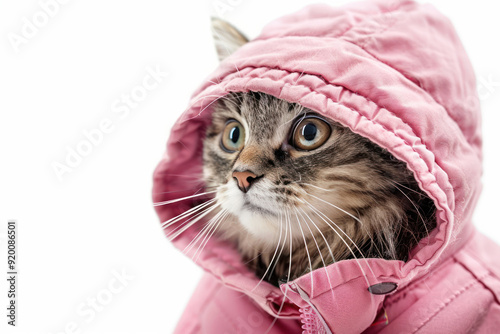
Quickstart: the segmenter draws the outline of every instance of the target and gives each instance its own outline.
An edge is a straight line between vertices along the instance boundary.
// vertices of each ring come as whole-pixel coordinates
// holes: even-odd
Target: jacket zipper
[[[302,299],[308,303],[308,306],[299,309],[302,326],[303,331],[302,334],[333,334],[322,317],[311,302],[309,297],[296,283],[292,283],[290,287],[296,291],[300,295]]]
[[[315,316],[314,312],[310,306],[307,306],[307,307],[299,309],[302,326],[303,331],[302,334],[314,334],[325,333],[324,329],[322,330],[318,326],[318,320]]]

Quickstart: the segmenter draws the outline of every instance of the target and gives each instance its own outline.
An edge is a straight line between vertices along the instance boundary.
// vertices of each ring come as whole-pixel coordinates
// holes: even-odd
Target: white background
[[[64,333],[66,326],[77,326],[80,333],[171,333],[201,273],[199,269],[170,245],[164,236],[151,204],[152,171],[160,158],[172,123],[185,108],[192,92],[215,67],[217,62],[209,28],[209,16],[215,14],[213,1],[175,1],[73,0],[61,6],[56,14],[15,52],[8,36],[12,33],[20,34],[26,17],[30,21],[41,11],[40,2],[33,0],[1,1],[0,11],[0,144],[2,161],[0,167],[0,231],[3,235],[0,257],[0,279],[5,274],[5,228],[8,218],[19,221],[19,268],[18,327],[13,329],[6,325],[6,279],[0,280],[0,333]],[[500,182],[498,151],[499,137],[500,85],[499,8],[490,1],[443,1],[431,1],[453,21],[471,58],[481,82],[493,81],[496,85],[481,85],[485,141],[484,190],[475,218],[478,228],[500,243],[500,220],[497,213]],[[279,16],[296,10],[314,1],[221,0],[235,5],[222,16],[254,38],[264,24]],[[78,166],[59,181],[51,166],[55,161],[64,162],[68,147],[74,148],[85,138],[81,131],[95,129],[103,119],[110,119],[115,126]],[[147,74],[146,67],[158,67],[169,74],[139,105],[123,118],[112,112],[113,103],[141,84]],[[92,320],[76,310],[100,294],[112,298]],[[109,284],[119,287],[113,280],[114,272],[123,270],[132,278],[120,292],[105,295]],[[330,1],[332,5],[348,1]]]

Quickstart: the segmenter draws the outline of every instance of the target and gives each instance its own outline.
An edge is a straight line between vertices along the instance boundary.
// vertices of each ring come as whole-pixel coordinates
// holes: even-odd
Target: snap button
[[[397,285],[396,283],[390,282],[382,282],[368,287],[368,291],[373,294],[376,295],[383,295],[388,294],[396,290],[398,286]]]

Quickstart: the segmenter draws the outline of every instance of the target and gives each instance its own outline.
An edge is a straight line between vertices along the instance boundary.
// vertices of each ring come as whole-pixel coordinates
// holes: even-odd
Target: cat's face
[[[208,218],[192,243],[200,243],[199,251],[203,251],[204,241],[215,234],[234,243],[248,267],[261,277],[276,285],[282,277],[293,278],[333,262],[360,257],[374,257],[406,261],[411,249],[435,227],[435,207],[431,199],[421,191],[415,179],[404,163],[396,159],[386,150],[328,118],[295,103],[291,103],[263,93],[229,93],[212,104],[212,121],[206,132],[203,154],[203,181],[208,191],[200,195],[215,194],[215,198],[194,207],[184,214],[195,224],[203,217]],[[247,42],[247,38],[226,22],[214,18],[212,26],[219,59],[223,60]]]
[[[314,187],[327,186],[317,181],[329,178],[326,168],[328,161],[324,156],[335,140],[342,136],[342,132],[326,119],[297,105],[288,103],[262,94],[250,94],[230,95],[223,99],[213,114],[213,122],[207,133],[204,156],[204,177],[208,186],[217,186],[217,196],[222,207],[238,218],[235,224],[240,224],[256,238],[270,244],[276,244],[286,215],[290,215],[292,236],[296,238],[302,237],[295,214],[302,215],[311,211],[307,204],[318,206],[317,201],[305,195],[306,191],[318,196],[320,191]],[[303,185],[310,184],[310,188]]]
[[[392,228],[388,220],[399,220],[408,204],[401,197],[397,184],[407,184],[411,176],[403,164],[369,141],[335,122],[297,104],[290,103],[265,94],[251,93],[230,94],[220,100],[213,113],[211,126],[207,131],[204,147],[204,177],[206,185],[216,188],[217,202],[235,219],[226,219],[219,229],[231,235],[237,234],[240,241],[249,235],[258,248],[275,248],[278,243],[288,244],[289,238],[296,244],[309,243],[311,234],[320,239],[327,237],[330,244],[334,242],[329,239],[352,240],[359,245],[379,233]]]

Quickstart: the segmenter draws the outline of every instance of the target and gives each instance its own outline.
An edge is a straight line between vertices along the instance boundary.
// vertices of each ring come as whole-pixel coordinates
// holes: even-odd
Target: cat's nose
[[[250,171],[246,170],[248,171],[235,171],[231,174],[236,181],[240,190],[245,193],[248,191],[253,183],[260,178],[255,174]]]

